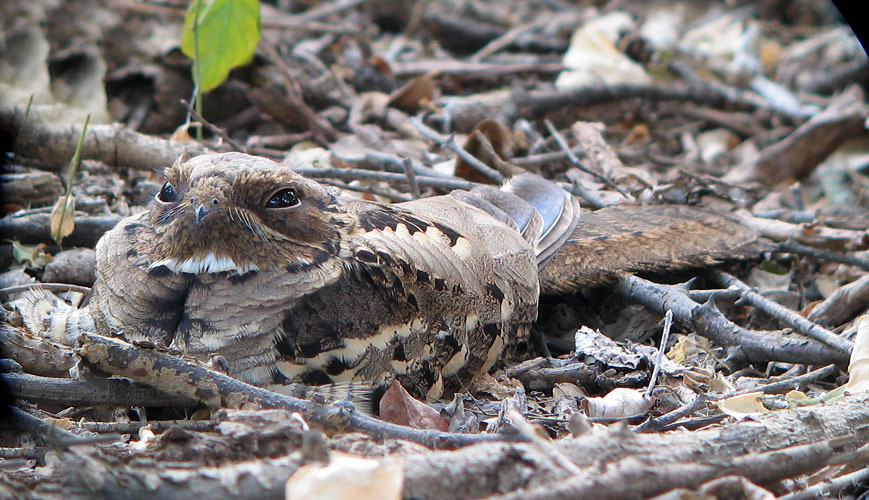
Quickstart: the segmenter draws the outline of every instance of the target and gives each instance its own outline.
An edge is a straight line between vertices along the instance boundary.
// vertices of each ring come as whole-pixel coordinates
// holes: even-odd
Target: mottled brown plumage
[[[397,377],[413,392],[435,397],[464,388],[474,376],[489,369],[509,346],[525,339],[536,316],[540,284],[553,293],[595,284],[617,271],[696,264],[710,252],[738,246],[756,236],[738,232],[736,222],[702,211],[687,215],[678,208],[651,208],[631,210],[600,212],[576,228],[580,210],[575,200],[554,184],[529,174],[518,176],[502,189],[484,188],[392,205],[347,198],[270,160],[236,153],[203,155],[167,168],[167,182],[147,211],[120,221],[97,245],[97,279],[87,305],[83,309],[53,311],[46,323],[38,301],[26,319],[30,328],[70,342],[79,331],[88,330],[174,349],[204,361],[217,357],[233,377],[279,390],[291,381],[311,384],[350,381],[382,386]],[[708,229],[717,236],[684,236]]]
[[[346,198],[267,159],[238,154],[204,155],[166,169],[167,182],[147,211],[123,220],[97,244],[97,279],[87,307],[61,316],[52,326],[55,336],[72,335],[84,328],[168,347],[203,360],[219,355],[233,376],[257,384],[278,388],[290,382],[314,383],[353,381],[382,386],[398,376],[411,391],[433,397],[464,387],[475,374],[488,370],[508,346],[524,339],[538,309],[538,264],[555,250],[574,228],[579,206],[559,188],[533,175],[518,178],[504,190],[485,189],[391,205]],[[541,213],[509,191],[540,199]]]

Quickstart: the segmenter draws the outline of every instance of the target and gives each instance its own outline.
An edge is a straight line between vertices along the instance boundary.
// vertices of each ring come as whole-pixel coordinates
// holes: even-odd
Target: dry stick
[[[39,289],[54,291],[72,291],[86,294],[91,291],[89,287],[62,283],[33,283],[29,284],[12,286],[0,289],[0,297],[4,297],[13,294]]]
[[[408,158],[403,158],[403,164],[404,168],[410,188],[412,197],[413,199],[417,199],[421,198],[421,193],[418,181],[417,181],[414,169],[413,168],[411,160]]]
[[[787,117],[796,121],[801,121],[811,116],[811,112],[803,110],[796,111],[787,106],[780,106],[776,103],[770,101],[755,93],[730,86],[720,82],[710,80],[700,75],[689,65],[673,61],[668,64],[668,69],[679,76],[687,82],[710,93],[728,101],[767,110]]]
[[[180,99],[180,101],[185,107],[188,112],[192,116],[194,120],[199,122],[214,134],[220,137],[225,141],[236,151],[248,153],[247,148],[231,138],[222,128],[218,127],[207,120],[198,113],[193,106],[193,105],[184,99]]]
[[[199,143],[177,143],[133,131],[119,124],[95,125],[88,127],[81,159],[93,159],[109,165],[117,165],[143,170],[161,169],[173,163],[179,157],[183,155],[193,156],[212,151]],[[0,108],[0,137],[6,136],[15,141],[15,153],[20,157],[37,158],[46,165],[55,166],[54,170],[60,170],[68,161],[74,152],[81,130],[81,126],[50,125],[42,122],[34,111],[22,129],[21,125],[24,112],[19,108]]]
[[[366,151],[362,158],[342,156],[334,152],[332,154],[342,162],[358,166],[363,169],[368,170],[376,170],[387,171],[395,173],[405,173],[405,159],[396,155],[374,151]],[[411,159],[407,157],[414,171],[417,175],[431,177],[436,177],[448,179],[457,179],[455,176],[418,164]]]
[[[7,374],[2,375],[4,382],[13,397],[30,401],[35,400],[47,401],[68,406],[93,406],[102,405],[125,406],[155,406],[194,407],[199,405],[198,401],[170,394],[123,379],[96,379],[76,380],[64,378],[43,377],[29,374]]]
[[[371,35],[371,33],[358,29],[339,26],[323,23],[299,20],[297,16],[288,15],[273,8],[268,14],[273,15],[278,14],[279,18],[262,18],[261,23],[263,29],[271,29],[290,30],[304,32],[335,33],[349,35]],[[168,15],[180,18],[185,17],[186,9],[128,1],[113,0],[112,5],[120,9],[154,15]]]
[[[564,479],[535,488],[516,491],[500,496],[491,496],[489,500],[552,500],[568,498],[576,500],[591,499],[602,500],[626,498],[645,498],[678,487],[696,488],[707,481],[727,475],[738,475],[760,484],[768,484],[797,475],[816,471],[834,459],[841,445],[837,440],[793,446],[761,453],[749,453],[734,457],[728,462],[693,462],[669,463],[664,467],[647,463],[648,458],[629,457],[607,465],[603,472],[596,467],[583,470],[583,474],[576,474]]]
[[[22,217],[8,216],[0,219],[0,233],[4,238],[13,239],[27,244],[45,242],[52,242],[50,231],[50,214],[33,214]],[[77,216],[75,220],[75,228],[72,234],[65,238],[66,243],[71,246],[93,247],[103,234],[114,227],[121,218],[116,216],[83,217]]]
[[[339,132],[326,120],[313,111],[304,101],[297,84],[292,78],[292,73],[289,67],[273,45],[267,38],[263,38],[261,44],[271,62],[277,66],[284,81],[288,99],[292,104],[305,118],[309,127],[313,132],[315,137],[326,143],[334,141],[340,136]]]
[[[433,448],[454,448],[489,441],[504,441],[506,437],[495,435],[468,435],[416,429],[380,421],[339,403],[335,405],[324,405],[280,394],[250,385],[223,374],[189,362],[177,357],[151,350],[143,349],[121,341],[89,333],[79,336],[79,346],[75,351],[86,361],[109,373],[133,379],[169,393],[199,400],[213,408],[228,407],[277,408],[300,413],[309,422],[331,432],[363,432],[377,439],[402,439],[412,441]]]
[[[512,164],[525,168],[536,167],[564,159],[571,153],[575,154],[582,149],[576,146],[573,149],[550,152],[522,157],[515,157],[510,159]]]
[[[826,479],[814,485],[793,493],[779,497],[778,500],[798,500],[824,498],[831,493],[840,492],[846,489],[856,488],[869,482],[869,467],[864,467],[856,471],[830,479]]]
[[[518,26],[511,29],[502,35],[492,40],[468,59],[472,62],[479,62],[498,51],[507,47],[520,37],[526,33],[540,28],[552,23],[552,19],[548,16],[542,16],[533,22]]]
[[[662,336],[659,346],[654,366],[646,392],[646,397],[651,397],[653,389],[654,389],[663,359],[664,354],[669,338],[673,320],[673,315],[672,310],[666,310]]]
[[[521,103],[522,116],[529,117],[539,116],[556,110],[633,99],[639,99],[647,101],[686,101],[706,105],[729,104],[738,108],[749,109],[766,108],[765,102],[747,98],[743,95],[730,93],[717,88],[699,84],[691,87],[653,84],[620,84],[616,85],[593,85],[561,90],[528,92]]]
[[[368,0],[343,0],[345,1],[333,2],[327,2],[319,6],[304,13],[294,16],[295,20],[302,22],[309,22],[317,20],[342,11],[350,9],[367,1]]]
[[[402,185],[407,183],[407,174],[356,169],[302,167],[292,169],[296,172],[310,178],[335,178],[343,180],[373,180]],[[418,184],[447,190],[460,189],[472,189],[477,183],[456,178],[452,179],[424,176],[417,176]]]
[[[719,396],[713,396],[706,394],[700,394],[687,404],[668,413],[655,418],[650,418],[634,429],[639,432],[657,432],[669,427],[680,419],[689,415],[705,407],[710,402],[725,399],[740,394],[759,391],[768,394],[778,394],[793,389],[797,389],[807,383],[831,376],[838,372],[838,368],[831,364],[798,376],[791,377],[786,379],[761,385],[761,386],[741,391],[737,391]]]
[[[8,409],[11,414],[12,427],[27,431],[35,434],[43,438],[48,446],[55,449],[63,449],[74,445],[91,444],[109,442],[117,440],[120,436],[113,434],[109,434],[91,437],[83,437],[72,433],[26,412],[15,406],[9,406]]]
[[[650,418],[641,424],[637,426],[634,430],[638,432],[657,432],[665,427],[675,423],[682,418],[692,414],[701,409],[705,408],[708,402],[716,399],[706,394],[698,394],[694,399],[680,407],[670,412],[655,418]]]
[[[318,179],[318,183],[337,187],[341,189],[357,192],[372,194],[385,197],[395,202],[403,202],[410,201],[412,198],[403,194],[386,191],[362,185],[351,185],[343,182],[326,179]]]
[[[792,327],[798,332],[821,342],[850,356],[853,347],[853,343],[818,325],[806,319],[794,311],[788,309],[766,298],[754,291],[742,281],[725,272],[714,269],[711,273],[715,280],[725,286],[737,288],[742,294],[741,300],[763,311],[774,318]]]
[[[745,329],[728,320],[714,305],[711,301],[701,305],[691,300],[685,292],[684,287],[671,285],[659,285],[632,275],[622,274],[618,278],[613,289],[630,301],[641,304],[661,314],[665,313],[667,309],[672,309],[676,320],[701,335],[720,345],[734,348],[746,362],[753,363],[776,361],[810,364],[847,363],[849,358],[847,353],[824,344],[798,335],[785,335],[780,332],[763,332]]]
[[[454,152],[461,158],[478,171],[493,180],[500,183],[506,181],[501,173],[485,164],[462,148],[456,144],[454,136],[444,137],[433,129],[424,124],[422,120],[418,115],[410,119],[411,123],[427,138],[431,140],[440,146]]]
[[[594,171],[582,164],[570,148],[563,136],[559,132],[555,126],[547,119],[544,123],[550,133],[565,153],[570,163],[577,168],[591,175],[618,192],[626,199],[630,199],[630,196],[620,188],[611,180],[602,174]]]
[[[869,259],[859,255],[841,253],[828,250],[810,247],[793,241],[787,241],[779,244],[776,249],[779,252],[792,253],[843,264],[850,265],[869,271]]]
[[[138,432],[139,429],[146,426],[150,427],[155,432],[162,432],[172,427],[179,427],[183,429],[197,432],[202,431],[211,431],[217,423],[213,420],[170,420],[168,421],[148,421],[147,423],[137,422],[108,422],[86,421],[75,422],[75,425],[87,431],[98,433],[109,433],[128,434]]]

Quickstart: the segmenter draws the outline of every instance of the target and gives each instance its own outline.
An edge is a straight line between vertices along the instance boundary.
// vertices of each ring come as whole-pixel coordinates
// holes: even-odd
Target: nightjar
[[[298,175],[288,165],[239,153],[202,155],[166,168],[166,182],[146,212],[125,218],[97,244],[97,278],[84,307],[52,312],[50,324],[32,320],[29,328],[69,342],[85,330],[170,348],[198,359],[222,358],[230,376],[277,390],[291,382],[311,384],[352,381],[383,387],[397,377],[413,393],[435,397],[464,388],[475,375],[488,371],[509,347],[527,338],[530,325],[536,319],[539,293],[538,271],[572,233],[579,218],[578,202],[558,186],[532,174],[518,175],[500,189],[487,187],[391,205],[342,196],[338,191]]]

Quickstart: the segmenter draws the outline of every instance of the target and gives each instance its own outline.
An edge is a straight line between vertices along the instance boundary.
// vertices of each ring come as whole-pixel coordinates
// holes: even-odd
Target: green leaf
[[[193,76],[201,93],[215,88],[225,81],[231,69],[248,63],[252,58],[261,35],[260,16],[260,8],[258,0],[193,0],[187,13],[181,47],[184,54],[194,59]]]

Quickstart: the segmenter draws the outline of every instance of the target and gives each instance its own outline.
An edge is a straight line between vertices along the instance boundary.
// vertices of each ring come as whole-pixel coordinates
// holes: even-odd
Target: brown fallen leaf
[[[437,410],[413,398],[402,386],[397,379],[385,393],[380,402],[379,413],[382,420],[388,422],[411,427],[417,429],[423,429],[447,431],[449,426],[449,421],[444,419]]]
[[[435,95],[435,84],[433,79],[440,71],[433,71],[420,76],[413,79],[397,90],[390,95],[388,104],[409,112],[415,112],[422,108],[424,104],[433,100]]]
[[[502,170],[501,166],[506,164],[512,151],[514,143],[511,130],[494,119],[487,118],[476,124],[463,147],[466,151],[484,163],[498,170]],[[469,164],[461,157],[456,160],[455,175],[462,178],[476,182],[487,183],[493,181]]]

